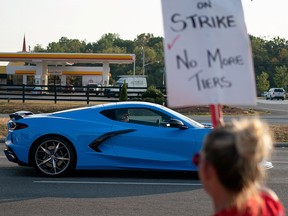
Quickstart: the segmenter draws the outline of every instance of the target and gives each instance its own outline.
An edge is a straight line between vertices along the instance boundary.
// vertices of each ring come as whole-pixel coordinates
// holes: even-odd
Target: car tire
[[[51,177],[67,176],[75,169],[76,157],[73,149],[71,145],[68,141],[64,139],[59,137],[51,136],[52,137],[47,137],[37,142],[33,149],[32,154],[32,162],[35,169],[36,173],[42,176]]]

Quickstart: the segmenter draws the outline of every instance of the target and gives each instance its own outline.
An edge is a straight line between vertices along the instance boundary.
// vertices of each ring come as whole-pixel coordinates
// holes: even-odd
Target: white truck
[[[127,92],[128,96],[136,96],[146,91],[147,89],[147,81],[145,76],[119,76],[120,78],[118,79],[113,87],[104,89],[104,95],[108,97],[117,97],[119,96],[119,92],[125,82],[127,86]]]

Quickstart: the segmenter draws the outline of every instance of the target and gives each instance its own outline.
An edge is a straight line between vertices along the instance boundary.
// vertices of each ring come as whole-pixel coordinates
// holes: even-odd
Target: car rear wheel
[[[67,175],[71,173],[74,168],[75,160],[75,155],[70,143],[64,139],[57,137],[48,137],[41,140],[35,145],[32,157],[33,159],[33,164],[35,169],[38,174],[46,176],[54,177]]]

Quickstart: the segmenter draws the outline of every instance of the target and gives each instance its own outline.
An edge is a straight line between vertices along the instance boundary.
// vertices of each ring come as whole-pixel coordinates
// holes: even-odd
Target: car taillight
[[[18,130],[23,129],[28,127],[28,125],[22,123],[12,122],[14,123],[10,123],[9,129],[12,130]]]

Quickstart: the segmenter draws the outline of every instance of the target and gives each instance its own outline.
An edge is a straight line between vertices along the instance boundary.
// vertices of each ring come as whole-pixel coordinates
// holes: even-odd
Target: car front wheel
[[[74,168],[75,160],[75,155],[70,143],[64,139],[57,137],[49,137],[39,141],[35,146],[32,154],[33,162],[34,167],[37,173],[44,176],[55,177],[67,175],[71,173]]]

